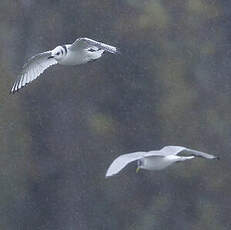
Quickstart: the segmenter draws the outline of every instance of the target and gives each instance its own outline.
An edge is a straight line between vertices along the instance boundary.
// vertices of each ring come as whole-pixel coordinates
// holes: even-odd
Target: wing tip
[[[19,91],[19,89],[15,90],[11,90],[9,93],[9,95],[13,95]]]
[[[11,89],[9,93],[9,95],[13,95],[14,94],[19,90],[17,89],[16,89],[15,85],[16,87],[16,82]]]
[[[113,173],[109,172],[109,169],[106,173],[105,177],[106,179],[114,175]]]
[[[21,85],[21,87],[15,87],[16,85],[13,86],[9,93],[9,95],[12,95],[18,92],[20,92],[18,91],[25,87],[28,83],[25,83],[25,85]],[[15,82],[15,84],[16,84],[16,83]]]
[[[109,47],[108,48],[104,50],[108,52],[109,52],[113,54],[120,55],[121,53],[120,49],[116,48],[118,47],[107,45],[107,44],[105,45]]]
[[[14,88],[12,88],[9,93],[9,95],[11,95],[15,93],[13,89]]]
[[[110,167],[109,167],[106,173],[105,178],[108,178],[113,176],[119,173],[119,171],[115,171]]]
[[[107,179],[115,175],[116,175],[116,173],[114,174],[107,174],[105,175],[105,179]]]
[[[120,55],[122,54],[120,50],[121,49],[115,48],[115,54]]]
[[[105,178],[106,179],[108,178],[112,175],[107,175],[106,173]]]

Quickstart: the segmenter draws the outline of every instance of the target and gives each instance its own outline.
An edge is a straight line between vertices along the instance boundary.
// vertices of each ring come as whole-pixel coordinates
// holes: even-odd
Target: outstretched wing
[[[191,155],[204,158],[209,159],[219,159],[218,157],[213,155],[209,154],[199,151],[191,149],[186,148],[185,151],[186,152],[190,153]]]
[[[185,150],[186,150],[186,148],[182,146],[166,146],[164,147],[158,151],[152,151],[155,152],[159,153],[159,155],[165,156],[172,155],[176,155],[181,152]]]
[[[128,164],[132,162],[140,159],[143,158],[146,152],[134,152],[136,153],[131,153],[122,155],[116,158],[109,167],[106,173],[106,177],[112,176],[116,174],[120,171]]]
[[[150,151],[145,154],[145,157],[150,157],[154,156],[163,157],[170,155],[176,155],[187,148],[179,146],[166,146],[161,149],[159,150],[154,150]]]
[[[164,156],[171,155],[177,155],[181,153],[184,155],[187,154],[187,155],[201,157],[209,159],[215,159],[219,158],[213,155],[209,154],[199,151],[191,149],[181,146],[165,146],[165,147],[158,151],[156,152],[162,153],[160,154]]]
[[[58,63],[57,62],[54,58],[49,58],[51,55],[51,51],[47,51],[36,55],[30,58],[26,64],[24,65],[21,73],[17,78],[11,90],[11,93],[15,93],[16,92],[27,84],[35,79],[41,74],[50,66]]]
[[[71,50],[77,50],[81,51],[85,49],[93,48],[94,49],[96,47],[103,50],[107,51],[111,53],[118,53],[118,49],[116,47],[105,44],[101,42],[96,41],[88,38],[78,38],[70,47]]]

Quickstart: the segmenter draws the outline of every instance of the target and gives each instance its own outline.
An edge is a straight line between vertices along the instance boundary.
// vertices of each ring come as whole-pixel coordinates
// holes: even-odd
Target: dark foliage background
[[[0,164],[0,229],[34,229],[87,230],[92,229],[109,230],[128,229],[132,230],[149,229],[230,230],[231,196],[230,150],[231,146],[231,50],[230,34],[231,18],[231,2],[224,0],[119,0],[115,1],[103,0],[49,0],[45,1],[25,0],[0,0],[0,7]],[[85,36],[119,47],[123,55],[116,56],[109,54],[95,62],[80,66],[56,66],[49,69],[37,80],[17,94],[10,96],[9,91],[25,60],[35,54],[55,47],[59,44],[72,43],[76,38]],[[182,145],[221,156],[221,161],[208,161],[199,159],[175,165],[161,172],[151,172],[145,171],[135,174],[135,164],[129,166],[120,175],[107,179],[103,178],[107,168],[114,158],[120,154],[141,150],[158,149],[165,145]]]

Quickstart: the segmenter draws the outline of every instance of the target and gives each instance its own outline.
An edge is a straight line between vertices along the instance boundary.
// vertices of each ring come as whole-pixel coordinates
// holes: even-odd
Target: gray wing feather
[[[134,152],[136,153],[131,153],[122,155],[116,158],[109,167],[106,173],[106,177],[112,176],[116,174],[120,171],[128,164],[139,159],[143,158],[146,152]]]
[[[108,45],[104,43],[100,42],[87,38],[78,38],[70,47],[70,49],[75,50],[82,50],[87,49],[93,47],[93,48],[96,47],[103,50],[107,51],[111,53],[117,53],[118,51],[118,49],[116,47]]]
[[[49,67],[52,65],[57,64],[57,62],[54,58],[48,59],[48,58],[51,54],[50,50],[36,55],[30,58],[25,65],[24,65],[21,73],[16,80],[11,90],[11,93],[15,93],[16,92],[27,84],[35,79],[41,74]]]

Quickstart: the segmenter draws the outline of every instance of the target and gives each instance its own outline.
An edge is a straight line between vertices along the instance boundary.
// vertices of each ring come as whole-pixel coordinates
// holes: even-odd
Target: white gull
[[[137,152],[125,154],[121,155],[115,159],[109,167],[106,173],[106,177],[112,176],[118,173],[128,164],[134,161],[137,161],[137,173],[140,169],[153,170],[161,170],[167,167],[176,162],[181,162],[183,161],[192,159],[196,157],[200,157],[208,159],[219,159],[219,158],[213,155],[209,154],[199,151],[180,146],[166,146],[162,148],[163,149],[153,151],[145,152]],[[182,155],[179,154],[181,153]]]
[[[29,83],[34,80],[41,74],[49,67],[56,64],[67,65],[77,65],[86,63],[92,60],[95,60],[101,57],[105,50],[106,51],[114,54],[119,52],[116,47],[112,46],[87,38],[79,38],[72,44],[68,44],[57,46],[55,49],[38,54],[30,58],[26,64],[24,65],[21,73],[16,80],[11,90],[11,93],[14,93]]]

